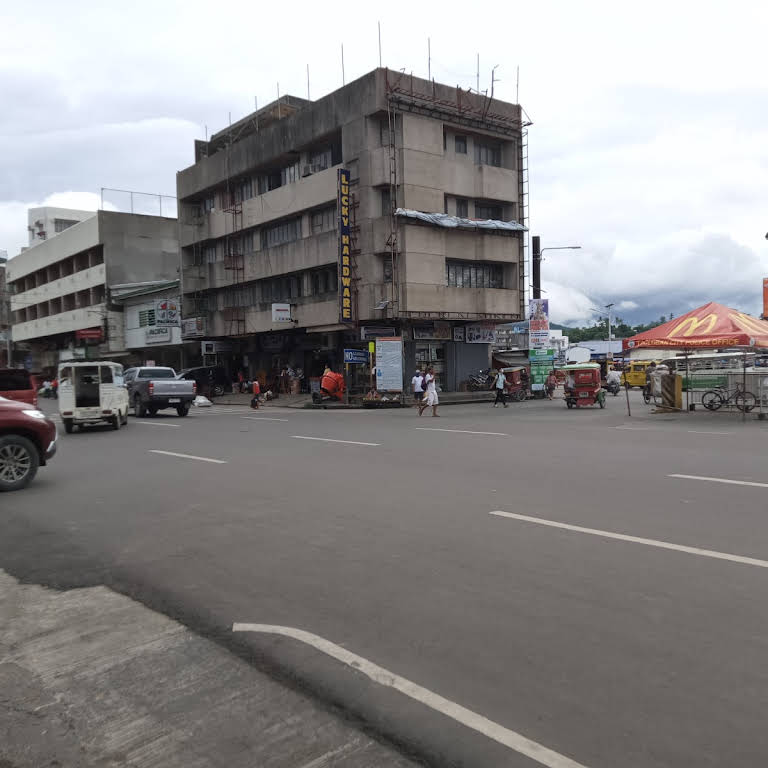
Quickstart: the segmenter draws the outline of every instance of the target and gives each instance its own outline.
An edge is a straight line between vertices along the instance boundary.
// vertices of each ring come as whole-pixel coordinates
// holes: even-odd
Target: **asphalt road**
[[[258,666],[344,708],[374,731],[411,746],[436,765],[637,767],[722,766],[749,768],[768,763],[768,603],[768,513],[764,423],[720,415],[649,416],[635,393],[631,420],[621,398],[610,398],[606,409],[567,410],[561,401],[514,404],[505,410],[482,405],[444,407],[439,420],[407,411],[311,411],[225,407],[137,420],[119,432],[96,430],[61,437],[59,454],[28,490],[0,497],[0,567],[23,580],[60,587],[107,584],[225,644]],[[235,623],[264,625],[233,632]]]

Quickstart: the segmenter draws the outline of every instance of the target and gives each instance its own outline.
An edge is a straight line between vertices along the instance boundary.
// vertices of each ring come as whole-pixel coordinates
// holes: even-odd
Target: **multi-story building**
[[[13,343],[21,347],[26,365],[35,370],[52,370],[61,358],[92,357],[115,357],[125,354],[123,307],[111,301],[111,291],[158,281],[178,279],[179,261],[176,219],[115,212],[99,211],[94,215],[27,249],[9,261],[7,267],[11,299]]]
[[[6,274],[7,252],[0,249],[0,367],[10,367],[12,360],[10,340],[10,295],[7,288]]]
[[[87,211],[47,206],[28,209],[28,243],[30,247],[56,236],[70,227],[95,215],[95,211]]]
[[[286,96],[195,145],[195,164],[177,174],[185,338],[225,341],[225,361],[231,368],[246,367],[250,374],[288,364],[316,376],[325,364],[341,365],[343,347],[367,348],[368,339],[381,335],[403,336],[406,368],[433,362],[446,389],[458,388],[469,372],[488,365],[495,323],[520,320],[525,299],[524,252],[525,188],[523,168],[525,128],[519,106],[379,68],[315,102]],[[350,263],[339,266],[346,236]],[[339,183],[339,169],[348,170],[349,188]]]

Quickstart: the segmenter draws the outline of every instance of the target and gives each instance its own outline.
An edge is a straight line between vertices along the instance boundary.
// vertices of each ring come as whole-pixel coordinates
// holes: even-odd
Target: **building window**
[[[155,313],[154,309],[139,310],[139,327],[154,326],[155,324]]]
[[[80,222],[77,220],[71,220],[55,218],[54,221],[54,225],[55,233],[60,233],[74,225]]]
[[[468,199],[458,198],[456,200],[456,217],[467,218],[468,216]]]
[[[467,154],[467,137],[463,135],[455,135],[455,154]]]
[[[312,212],[310,219],[310,226],[311,234],[314,235],[333,230],[336,228],[336,206],[332,205],[322,209]]]
[[[296,182],[299,177],[299,168],[298,164],[293,164],[286,167],[281,170],[281,185],[285,185],[291,183]]]
[[[208,213],[215,209],[215,196],[213,192],[204,198],[203,203],[203,212]]]
[[[446,284],[451,287],[466,288],[503,288],[503,269],[502,265],[471,262],[446,261]]]
[[[489,165],[499,167],[501,166],[501,147],[498,143],[476,139],[474,144],[475,148],[475,163],[479,165]]]
[[[264,249],[299,240],[301,227],[299,218],[293,218],[268,227],[261,230],[261,247]]]
[[[216,262],[217,258],[217,251],[216,244],[214,243],[205,246],[204,251],[204,261],[208,264],[212,264]]]
[[[391,216],[391,203],[390,188],[386,187],[381,189],[381,216]]]
[[[310,273],[310,281],[309,285],[311,294],[315,296],[337,291],[338,285],[338,274],[336,269],[329,268],[329,269],[318,270]]]
[[[475,203],[475,218],[480,219],[495,220],[499,221],[503,220],[503,213],[502,206],[498,205],[481,203]]]
[[[264,194],[269,191],[279,188],[282,184],[282,173],[279,171],[258,176],[258,194]]]
[[[324,170],[332,166],[332,151],[330,147],[327,147],[311,151],[309,157],[309,163],[312,168],[313,173]]]
[[[252,182],[251,177],[246,178],[236,182],[234,190],[234,201],[240,203],[253,197]]]
[[[392,281],[393,274],[392,265],[392,258],[389,256],[385,256],[383,260],[383,278],[386,283]]]

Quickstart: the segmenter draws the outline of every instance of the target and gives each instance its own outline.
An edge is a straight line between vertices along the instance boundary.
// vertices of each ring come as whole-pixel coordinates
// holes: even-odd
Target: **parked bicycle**
[[[753,410],[757,403],[757,400],[754,394],[743,389],[741,384],[737,384],[734,390],[729,390],[723,387],[706,391],[702,396],[702,405],[709,410],[716,411],[725,406],[735,405],[740,411],[749,412]]]

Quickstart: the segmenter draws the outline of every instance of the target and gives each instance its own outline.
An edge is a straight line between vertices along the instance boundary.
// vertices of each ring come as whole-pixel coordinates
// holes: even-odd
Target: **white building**
[[[7,262],[7,277],[12,294],[11,299],[13,343],[24,345],[24,357],[33,370],[53,369],[61,359],[105,357],[113,357],[125,354],[124,329],[122,307],[112,301],[109,286],[179,279],[177,219],[103,211],[99,212],[26,250]]]
[[[63,232],[67,229],[96,215],[96,211],[85,211],[81,210],[47,206],[28,209],[28,234],[29,248],[50,239]]]

